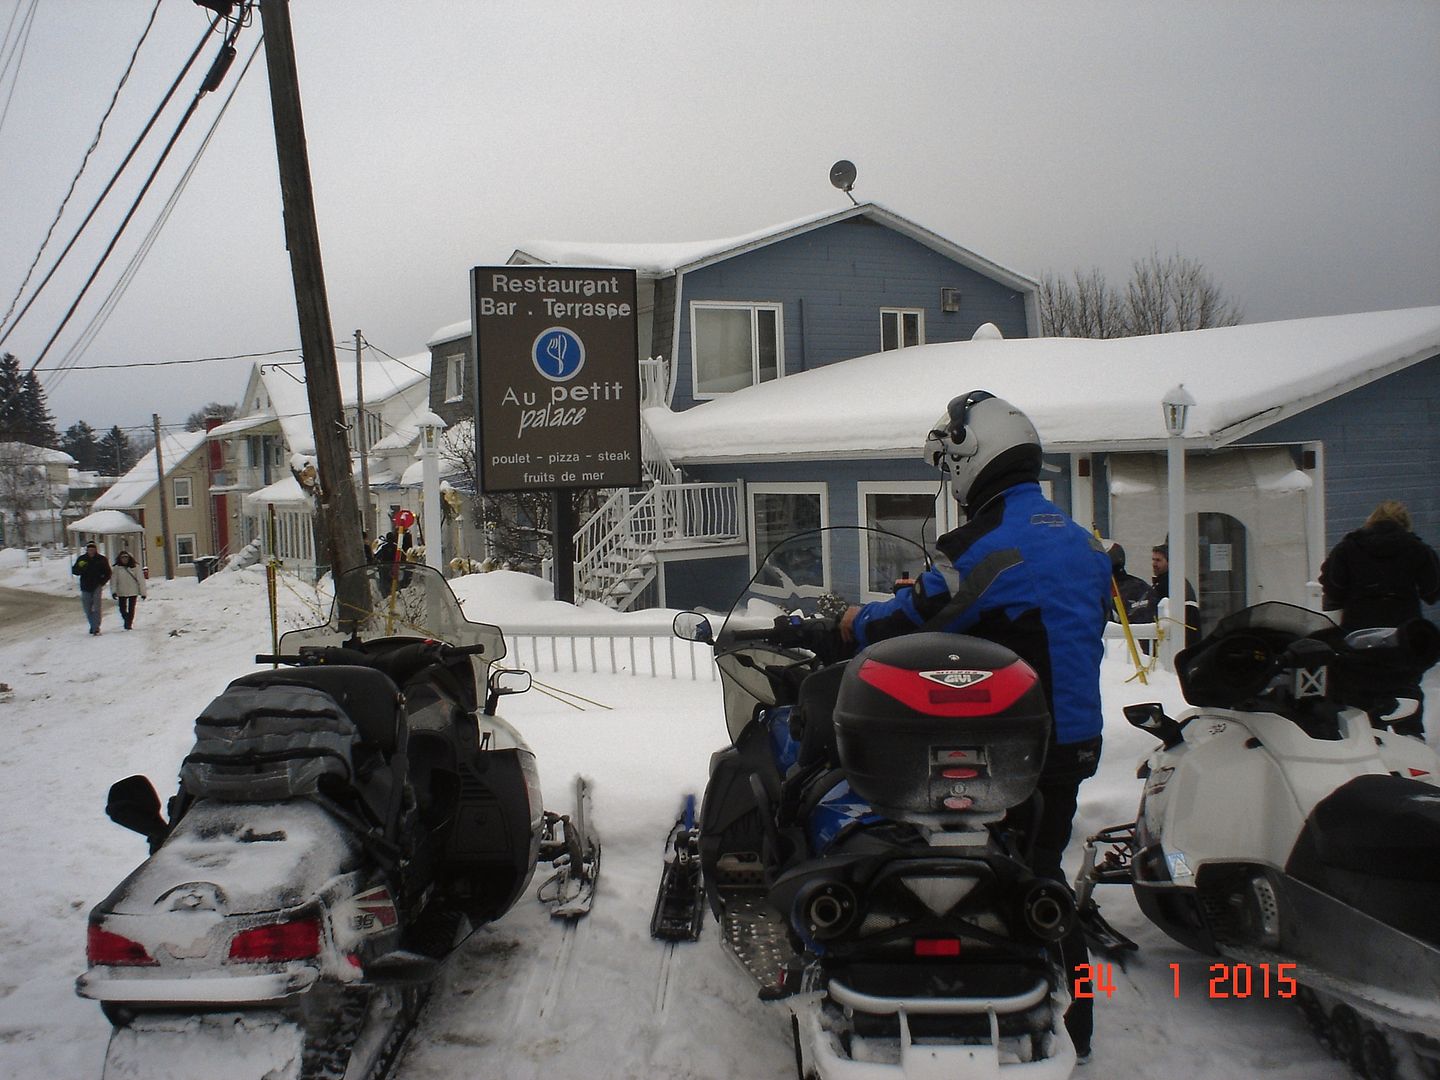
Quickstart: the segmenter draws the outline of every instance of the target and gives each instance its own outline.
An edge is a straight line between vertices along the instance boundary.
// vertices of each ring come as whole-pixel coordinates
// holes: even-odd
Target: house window
[[[933,552],[938,527],[937,485],[926,482],[895,482],[886,484],[862,483],[856,487],[862,525],[877,531],[867,532],[861,548],[861,572],[867,600],[887,598],[893,594],[895,580],[916,576],[924,569],[921,552]]]
[[[782,308],[781,304],[730,304],[710,302],[696,302],[691,304],[691,314],[694,397],[711,397],[776,379],[783,373]]]
[[[825,525],[828,512],[824,486],[801,484],[750,484],[749,489],[752,544],[752,566],[758,568],[774,546],[800,532],[820,529]],[[823,533],[817,533],[805,542],[789,546],[777,568],[780,574],[772,580],[756,581],[757,591],[786,596],[798,590],[810,595],[830,590],[828,547]]]
[[[195,534],[178,534],[175,538],[176,553],[178,564],[183,566],[193,564],[197,553]]]
[[[450,402],[462,400],[464,395],[464,353],[446,357],[445,380],[445,401]]]
[[[924,309],[894,309],[881,309],[881,351],[888,351],[916,345],[924,344]]]
[[[176,509],[182,509],[192,507],[191,478],[177,478],[172,481],[173,487],[173,504]]]

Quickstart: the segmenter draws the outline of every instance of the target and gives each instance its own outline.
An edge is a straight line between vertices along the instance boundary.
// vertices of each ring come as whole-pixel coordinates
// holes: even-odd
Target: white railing
[[[668,627],[629,627],[604,625],[587,628],[575,626],[562,628],[507,624],[503,627],[509,650],[501,664],[524,667],[533,672],[583,672],[713,681],[717,678],[712,647],[677,639]]]
[[[640,426],[642,461],[650,478],[660,483],[678,484],[683,482],[683,477],[679,470],[670,460],[642,414]]]
[[[662,544],[669,546],[740,539],[743,534],[741,514],[743,495],[741,481],[726,483],[705,483],[657,484],[643,492],[621,491],[612,496],[575,536],[575,580],[578,595],[603,600],[612,582],[639,567],[642,560]]]
[[[642,408],[667,406],[669,399],[669,366],[662,355],[639,360],[639,368]]]

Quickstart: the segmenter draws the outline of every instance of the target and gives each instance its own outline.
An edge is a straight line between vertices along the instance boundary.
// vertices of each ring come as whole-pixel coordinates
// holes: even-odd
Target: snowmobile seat
[[[1396,928],[1439,945],[1440,931],[1433,914],[1440,906],[1440,793],[1431,785],[1391,774],[1371,774],[1353,779],[1319,802],[1311,813],[1287,861],[1286,871],[1293,877]]]
[[[848,664],[835,664],[808,676],[801,684],[796,708],[791,720],[792,735],[798,735],[801,744],[796,763],[798,771],[808,771],[810,766],[838,764],[838,758],[834,728],[832,719],[842,680]]]
[[[277,669],[252,673],[233,680],[230,686],[264,687],[269,686],[306,686],[330,694],[355,724],[362,744],[387,758],[394,754],[399,744],[401,721],[399,688],[388,676],[372,668],[358,665],[318,665],[309,667]]]

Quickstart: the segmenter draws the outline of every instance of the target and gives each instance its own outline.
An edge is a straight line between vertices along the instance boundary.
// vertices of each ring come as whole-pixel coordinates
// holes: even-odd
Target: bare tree
[[[40,449],[24,443],[7,442],[0,444],[0,519],[8,517],[12,523],[14,532],[4,537],[11,545],[24,546],[29,542],[29,515],[31,511],[50,506],[50,493]]]
[[[1106,338],[1175,332],[1238,324],[1244,315],[1240,306],[1230,299],[1197,260],[1177,254],[1162,258],[1155,252],[1133,264],[1132,276],[1122,292],[1109,285],[1098,267],[1086,273],[1076,269],[1069,280],[1048,273],[1042,281],[1039,294],[1043,335]]]

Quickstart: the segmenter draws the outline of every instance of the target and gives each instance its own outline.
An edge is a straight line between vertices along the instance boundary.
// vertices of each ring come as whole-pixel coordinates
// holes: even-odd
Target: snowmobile
[[[696,831],[672,830],[673,841],[698,851],[704,900],[720,921],[724,944],[759,985],[759,996],[788,1008],[801,1078],[1065,1078],[1077,1059],[1062,1019],[1070,998],[1057,944],[1075,923],[1069,889],[1031,873],[1022,841],[1001,824],[1006,812],[1032,798],[1045,752],[1051,719],[1036,672],[1007,649],[978,638],[920,632],[876,644],[851,657],[835,629],[843,603],[817,584],[820,546],[867,543],[919,568],[924,551],[885,533],[831,529],[794,536],[771,552],[717,632],[707,616],[691,611],[676,616],[677,636],[711,645],[722,680],[730,745],[713,755]],[[677,850],[662,880],[678,884],[656,900],[657,921],[677,939],[690,923],[678,910],[692,887]]]
[[[78,994],[98,1001],[113,1026],[104,1077],[264,1077],[268,1080],[350,1080],[383,1076],[422,1006],[442,960],[473,928],[504,915],[530,884],[540,856],[558,856],[558,878],[590,888],[599,846],[567,817],[543,811],[534,755],[516,730],[495,713],[500,697],[529,690],[530,674],[496,667],[507,651],[500,628],[467,620],[443,576],[429,567],[406,564],[403,579],[393,566],[371,565],[340,574],[328,623],[283,634],[276,653],[255,658],[274,666],[234,679],[202,712],[165,815],[151,781],[135,775],[112,786],[106,810],[112,820],[148,838],[151,856],[89,913],[86,972],[76,981]]]
[[[1098,948],[1128,944],[1097,915],[1095,884],[1129,884],[1142,912],[1174,941],[1221,959],[1221,980],[1252,993],[1296,999],[1320,1040],[1364,1077],[1440,1076],[1440,778],[1440,757],[1421,740],[1386,729],[1417,709],[1415,674],[1440,658],[1440,630],[1420,619],[1398,629],[1342,632],[1327,616],[1272,601],[1229,615],[1203,640],[1177,654],[1176,671],[1190,709],[1172,719],[1157,702],[1129,705],[1127,720],[1161,742],[1138,769],[1144,785],[1135,823],[1111,827],[1089,838],[1075,890],[1084,920]]]

